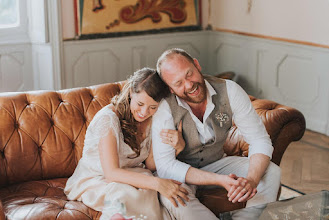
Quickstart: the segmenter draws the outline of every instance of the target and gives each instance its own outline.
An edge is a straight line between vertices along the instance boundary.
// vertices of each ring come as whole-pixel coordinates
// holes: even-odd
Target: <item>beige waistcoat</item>
[[[176,157],[181,161],[187,163],[198,169],[222,158],[224,154],[223,146],[227,137],[228,132],[232,125],[232,112],[228,98],[225,80],[210,76],[204,75],[204,78],[210,83],[217,93],[211,97],[215,107],[214,109],[206,120],[211,123],[213,129],[215,134],[215,139],[211,142],[204,144],[201,143],[199,139],[199,135],[195,124],[189,112],[184,108],[178,105],[175,95],[171,95],[165,99],[170,106],[176,128],[182,119],[183,125],[183,136],[186,143],[186,148]]]

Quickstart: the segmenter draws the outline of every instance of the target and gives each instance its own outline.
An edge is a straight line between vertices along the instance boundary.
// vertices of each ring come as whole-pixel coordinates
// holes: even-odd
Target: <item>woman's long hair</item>
[[[124,137],[124,141],[136,154],[137,158],[140,154],[140,143],[137,142],[137,122],[134,118],[131,112],[130,107],[130,97],[131,93],[139,93],[144,91],[152,98],[157,102],[159,102],[169,94],[169,89],[167,85],[163,82],[156,71],[156,70],[149,68],[144,68],[135,72],[127,81],[120,94],[114,97],[111,102],[114,106],[120,121],[122,132]]]

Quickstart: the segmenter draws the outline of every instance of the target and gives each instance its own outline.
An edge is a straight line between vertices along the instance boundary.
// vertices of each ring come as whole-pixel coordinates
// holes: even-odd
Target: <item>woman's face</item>
[[[157,102],[144,91],[139,92],[141,93],[131,93],[131,98],[130,109],[132,114],[136,121],[141,122],[145,121],[147,119],[153,115],[157,110],[159,103]]]

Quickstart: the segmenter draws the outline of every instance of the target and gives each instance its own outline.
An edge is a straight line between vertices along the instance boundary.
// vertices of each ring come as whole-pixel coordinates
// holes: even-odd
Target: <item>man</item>
[[[280,185],[280,168],[270,161],[273,150],[272,144],[264,125],[252,106],[248,96],[239,85],[232,81],[202,75],[199,62],[182,49],[171,49],[164,52],[159,58],[157,64],[157,70],[163,80],[170,88],[172,95],[167,98],[160,103],[157,113],[153,116],[152,131],[153,153],[159,177],[173,179],[184,183],[189,192],[189,200],[185,206],[178,205],[176,209],[169,200],[163,197],[159,198],[177,219],[218,219],[215,215],[195,198],[196,186],[215,186],[224,187],[228,192],[228,200],[234,203],[247,201],[247,207],[275,201]],[[232,125],[233,120],[239,131],[250,145],[249,150],[249,157],[226,157],[223,150],[223,145],[226,139],[228,132]],[[175,159],[175,149],[169,145],[162,143],[160,133],[162,129],[176,129],[181,120],[183,125],[183,136],[186,143],[185,149]],[[166,139],[170,142],[174,136],[168,131]],[[183,198],[172,198],[178,202]]]

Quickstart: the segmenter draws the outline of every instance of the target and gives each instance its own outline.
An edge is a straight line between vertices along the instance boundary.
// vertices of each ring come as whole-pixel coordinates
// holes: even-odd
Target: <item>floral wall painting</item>
[[[159,29],[186,27],[199,25],[199,0],[77,0],[78,34],[83,35],[106,33],[126,32],[143,31]]]

